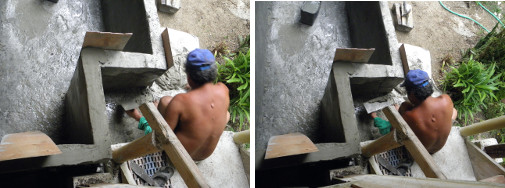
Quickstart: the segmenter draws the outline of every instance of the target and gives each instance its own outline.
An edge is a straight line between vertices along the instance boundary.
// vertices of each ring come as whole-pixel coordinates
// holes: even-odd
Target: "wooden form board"
[[[491,177],[498,175],[505,175],[505,169],[501,166],[498,164],[491,158],[476,146],[474,144],[467,140],[465,140],[465,142],[468,152],[469,157],[472,164],[473,169],[476,179],[479,180],[485,179]]]
[[[169,35],[168,30],[168,28],[164,28],[166,29],[161,33],[162,39],[164,49],[167,66],[167,70],[170,68],[174,65],[172,53],[171,48]]]
[[[269,159],[287,156],[303,154],[315,152],[319,151],[317,148],[308,137],[300,133],[292,133],[290,134],[280,135],[271,137],[268,143],[267,150],[266,149],[265,159]]]
[[[388,106],[383,111],[387,117],[393,127],[398,130],[399,136],[408,139],[401,139],[403,144],[407,149],[414,159],[418,164],[426,176],[426,177],[443,179],[447,179],[446,177],[438,167],[435,162],[433,158],[426,149],[409,126],[393,106]]]
[[[62,153],[53,141],[45,134],[41,132],[25,132],[19,133],[5,135],[2,139],[0,146],[0,161],[12,160],[15,159],[36,157],[60,154]]]
[[[132,33],[122,33],[100,32],[93,32],[87,31],[89,32],[86,32],[82,48],[91,47],[99,48],[103,49],[112,50],[122,51],[132,35]]]
[[[172,130],[154,105],[153,103],[146,103],[142,105],[141,104],[140,109],[142,113],[155,133],[156,140],[161,144],[161,148],[163,149],[178,171],[188,187],[209,187],[195,163],[190,156]]]
[[[337,48],[335,54],[333,62],[346,62],[363,63],[367,63],[374,52],[376,50],[373,48],[368,49],[354,48]]]

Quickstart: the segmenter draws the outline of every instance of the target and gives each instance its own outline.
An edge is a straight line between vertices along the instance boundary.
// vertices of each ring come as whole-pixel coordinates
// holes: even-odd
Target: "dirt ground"
[[[407,33],[399,31],[396,32],[399,43],[405,43],[421,47],[430,51],[432,63],[432,72],[434,79],[439,85],[444,73],[441,71],[442,61],[448,55],[452,56],[456,61],[460,59],[463,52],[472,47],[478,42],[481,37],[485,36],[487,32],[471,20],[466,19],[453,14],[444,9],[437,1],[431,1],[429,2],[409,2],[412,6],[414,17],[414,29]],[[499,22],[482,8],[474,2],[451,1],[443,3],[446,7],[455,12],[469,17],[477,21],[490,30]],[[491,11],[495,12],[497,8],[504,10],[505,3],[497,2],[485,2],[483,5]],[[391,8],[395,2],[389,2]],[[498,18],[502,19],[503,15],[499,14]]]
[[[250,4],[249,0],[207,0],[205,1],[181,1],[181,8],[174,14],[170,14],[158,11],[159,20],[162,27],[167,27],[189,33],[198,37],[200,41],[200,48],[206,48],[211,50],[222,42],[232,51],[238,48],[238,36],[245,36],[250,34]]]

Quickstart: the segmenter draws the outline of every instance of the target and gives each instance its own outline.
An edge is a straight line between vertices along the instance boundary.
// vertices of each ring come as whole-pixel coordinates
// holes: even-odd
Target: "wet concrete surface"
[[[6,134],[29,131],[40,131],[45,133],[57,143],[61,142],[63,135],[64,98],[70,84],[70,80],[74,72],[83,40],[86,31],[103,31],[103,25],[101,15],[101,5],[99,0],[60,0],[57,4],[46,1],[36,0],[28,0],[18,1],[8,0],[0,2],[0,97],[0,137]]]
[[[318,133],[320,110],[319,106],[327,83],[336,47],[345,48],[351,46],[349,38],[348,25],[344,2],[322,2],[320,12],[313,26],[304,25],[299,23],[301,6],[304,2],[256,2],[256,117],[256,149],[262,149],[266,148],[269,137],[294,132],[300,132],[306,135],[314,142],[318,142]]]

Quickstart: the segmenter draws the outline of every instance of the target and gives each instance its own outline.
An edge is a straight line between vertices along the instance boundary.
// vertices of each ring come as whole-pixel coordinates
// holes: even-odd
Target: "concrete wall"
[[[123,51],[134,52],[138,52],[152,54],[153,50],[151,40],[150,32],[144,1],[134,0],[124,0],[120,1],[114,0],[102,0],[102,17],[106,31],[120,33],[133,33],[133,35],[126,45]]]
[[[117,1],[111,0],[102,0],[102,12],[105,30],[109,32],[130,33],[134,33],[123,50],[123,52],[105,50],[104,53],[100,53],[98,58],[102,64],[103,72],[104,90],[121,89],[133,87],[143,87],[151,85],[157,78],[165,73],[169,67],[167,67],[161,35],[163,28],[160,27],[155,1],[149,0],[140,1],[136,0]]]

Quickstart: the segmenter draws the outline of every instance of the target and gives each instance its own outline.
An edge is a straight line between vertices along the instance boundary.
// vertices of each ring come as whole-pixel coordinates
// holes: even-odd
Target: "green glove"
[[[145,135],[146,135],[152,132],[152,130],[147,121],[145,118],[146,117],[141,117],[139,121],[138,128],[138,129],[143,130],[145,131]]]
[[[384,120],[379,117],[375,117],[377,118],[374,118],[374,126],[378,128],[379,128],[379,132],[383,135],[385,135],[389,133],[391,128],[391,126],[390,122]]]

